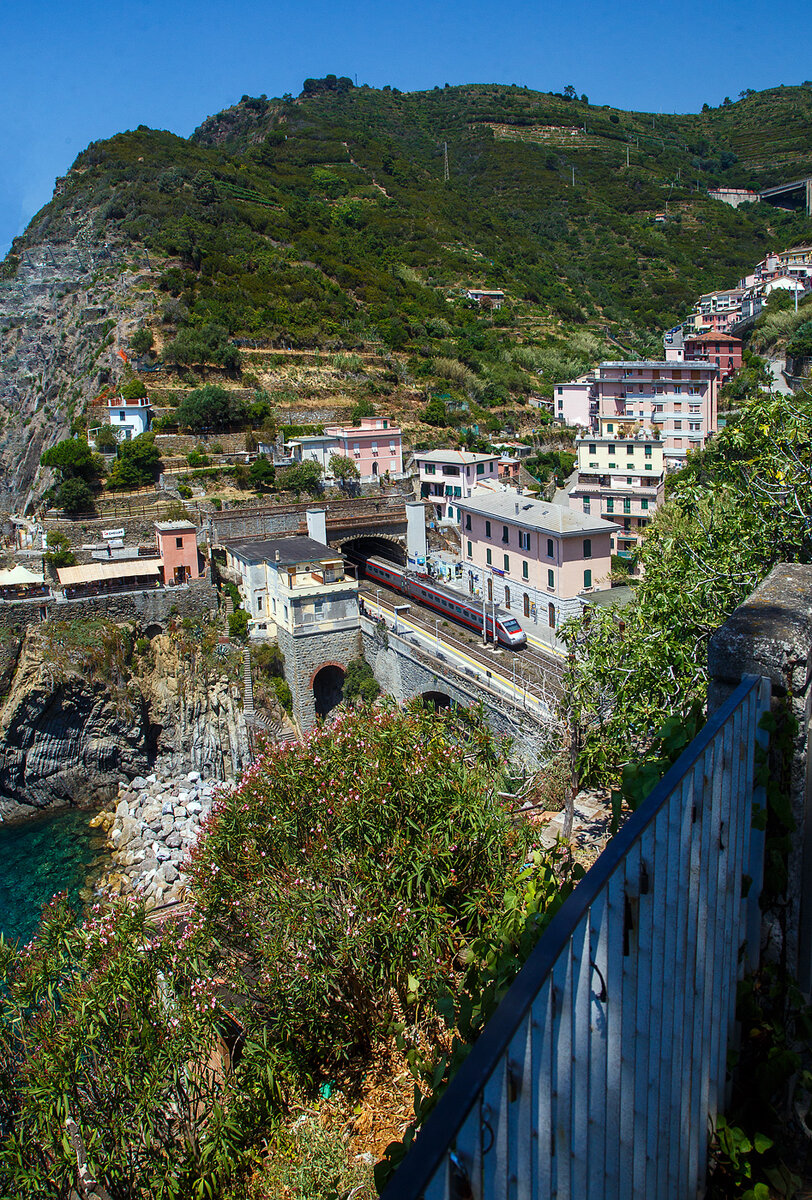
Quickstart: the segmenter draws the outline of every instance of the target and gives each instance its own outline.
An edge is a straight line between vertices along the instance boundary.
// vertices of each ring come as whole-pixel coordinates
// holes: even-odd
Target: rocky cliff
[[[69,433],[72,419],[113,379],[120,375],[121,361],[117,354],[131,332],[154,309],[153,293],[143,285],[151,275],[145,257],[104,241],[88,209],[64,214],[61,229],[52,231],[47,220],[32,224],[19,256],[10,256],[0,277],[0,511],[22,511],[34,492],[51,482],[46,477],[36,490],[41,452]]]
[[[50,804],[104,802],[116,794],[120,782],[148,773],[158,758],[176,772],[198,769],[210,780],[236,775],[247,763],[247,739],[238,691],[225,674],[211,676],[194,657],[183,657],[173,637],[163,634],[153,639],[148,656],[125,684],[113,685],[97,673],[83,668],[81,663],[54,658],[52,641],[38,629],[28,630],[9,692],[0,710],[0,817],[15,817]]]

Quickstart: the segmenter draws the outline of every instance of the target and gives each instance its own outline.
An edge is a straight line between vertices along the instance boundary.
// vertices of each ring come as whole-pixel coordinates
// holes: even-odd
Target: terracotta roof
[[[685,342],[726,342],[741,345],[741,339],[732,336],[722,332],[714,332],[710,331],[705,333],[691,336],[686,336]]]

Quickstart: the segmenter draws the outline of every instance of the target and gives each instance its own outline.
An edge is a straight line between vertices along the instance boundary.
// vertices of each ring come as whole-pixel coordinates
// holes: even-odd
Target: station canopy
[[[127,578],[157,578],[160,572],[160,559],[144,559],[94,563],[56,569],[61,586],[74,586],[83,584],[112,581]]]

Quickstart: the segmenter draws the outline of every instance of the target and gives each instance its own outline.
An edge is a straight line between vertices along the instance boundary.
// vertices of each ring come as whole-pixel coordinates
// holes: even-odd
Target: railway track
[[[359,592],[370,610],[380,607],[388,621],[395,625],[395,606],[402,607],[408,603],[408,620],[430,639],[437,639],[440,643],[465,654],[491,673],[542,700],[560,696],[563,690],[562,680],[563,664],[558,660],[530,647],[514,650],[500,647],[495,650],[484,646],[480,637],[458,627],[411,598],[377,584],[362,583]]]

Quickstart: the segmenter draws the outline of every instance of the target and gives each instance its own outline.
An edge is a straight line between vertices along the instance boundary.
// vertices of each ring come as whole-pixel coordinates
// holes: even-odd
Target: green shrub
[[[48,531],[47,540],[48,551],[45,557],[47,563],[56,569],[76,565],[76,557],[71,548],[70,541],[66,535],[58,531]]]
[[[491,738],[477,721],[465,733],[448,717],[418,709],[360,712],[288,749],[268,748],[208,825],[197,848],[191,873],[206,937],[234,939],[253,964],[252,1000],[278,1057],[302,1080],[316,1081],[358,1053],[390,1019],[393,989],[404,1002],[417,989],[428,998],[435,982],[451,978],[459,952],[498,910],[501,894],[520,869],[528,843],[525,827],[515,824],[494,793]],[[479,750],[466,762],[464,755],[475,743]]]
[[[218,385],[207,384],[194,390],[184,397],[175,410],[175,418],[179,426],[198,431],[213,429],[225,429],[241,423],[245,415],[245,404],[237,395]]]
[[[244,609],[239,608],[229,615],[228,620],[229,637],[238,641],[247,642],[248,638],[248,626],[249,618],[247,613]]]
[[[121,396],[125,399],[141,399],[146,398],[147,394],[146,388],[141,378],[135,377],[122,386],[121,391]]]
[[[72,478],[64,481],[59,487],[57,494],[57,503],[68,515],[74,515],[78,513],[88,513],[94,511],[94,499],[93,494],[88,486],[82,479]]]
[[[141,326],[130,337],[130,346],[137,354],[146,354],[152,349],[154,342],[154,336],[151,330],[145,326]]]
[[[167,362],[188,366],[214,364],[222,366],[230,370],[238,370],[241,360],[239,350],[230,342],[227,328],[211,321],[200,328],[185,328],[180,331],[177,338],[164,348],[164,358]]]
[[[111,490],[131,490],[148,485],[154,482],[160,470],[161,464],[160,452],[155,443],[155,433],[151,431],[120,443],[118,453],[118,457],[107,479],[107,487]]]
[[[371,703],[380,695],[381,689],[374,675],[372,668],[363,655],[348,664],[343,685],[342,692],[344,699],[351,702],[359,698],[367,704]]]
[[[291,690],[284,678],[274,677],[272,681],[272,685],[275,691],[279,703],[288,715],[292,714],[293,708],[293,700]]]

